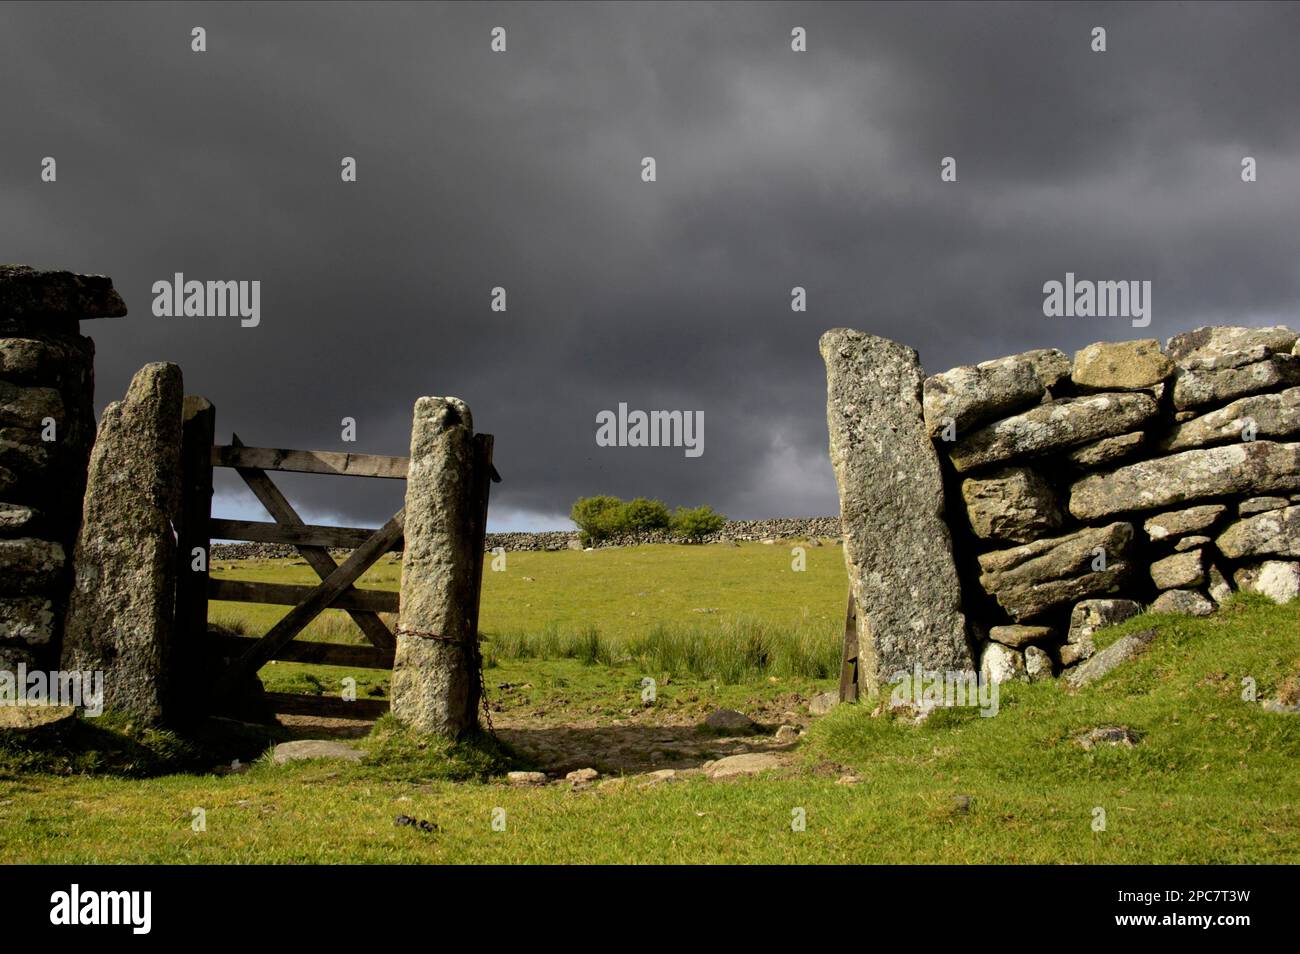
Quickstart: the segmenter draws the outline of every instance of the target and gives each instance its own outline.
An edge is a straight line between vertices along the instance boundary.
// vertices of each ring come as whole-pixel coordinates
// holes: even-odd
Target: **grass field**
[[[521,660],[575,659],[638,668],[648,673],[702,677],[732,685],[768,676],[828,679],[837,677],[847,587],[840,548],[792,543],[772,545],[749,543],[736,546],[652,546],[584,551],[509,553],[503,571],[485,568],[480,627],[485,636],[485,664],[489,669]],[[277,663],[261,672],[269,691],[330,692],[345,677],[355,678],[361,694],[386,696],[387,676],[373,671]],[[296,560],[214,563],[213,576],[262,582],[309,584],[319,580],[311,569]],[[214,623],[252,634],[264,633],[288,608],[214,602],[209,610]],[[342,611],[327,611],[299,638],[327,642],[365,643],[361,633]],[[400,560],[390,554],[359,581],[364,588],[398,589]],[[802,570],[792,570],[792,545],[804,547]]]
[[[366,762],[257,763],[243,774],[214,774],[173,737],[116,724],[82,725],[58,758],[0,737],[0,862],[866,862],[1253,863],[1300,862],[1300,716],[1271,714],[1242,698],[1243,678],[1253,680],[1260,699],[1300,695],[1300,608],[1241,597],[1211,619],[1144,616],[1102,635],[1103,642],[1138,626],[1156,625],[1160,633],[1150,652],[1091,688],[1073,694],[1054,684],[1003,686],[996,718],[982,718],[973,710],[940,710],[919,726],[847,705],[811,722],[787,769],[756,777],[715,782],[696,773],[644,788],[636,778],[579,791],[563,784],[523,789],[503,783],[503,770],[527,765],[489,744],[452,746],[410,738],[387,719],[359,744],[370,752]],[[675,627],[686,642],[757,627],[774,643],[799,637],[837,644],[844,584],[839,548],[809,549],[807,574],[791,573],[788,546],[662,547],[591,553],[511,554],[508,571],[484,579],[484,630],[500,644],[487,680],[501,717],[558,736],[585,724],[613,732],[688,722],[721,705],[777,714],[832,682],[812,674],[742,666],[735,681],[709,673],[725,655],[657,674],[664,684],[654,707],[638,706],[645,640],[660,625]],[[1138,734],[1137,746],[1085,750],[1072,739],[1099,725],[1125,725]],[[338,672],[278,665],[268,684],[313,676],[329,691]],[[265,564],[229,575],[286,579],[306,568]],[[569,650],[590,626],[610,648],[604,655]],[[393,824],[398,814],[433,821],[434,833]],[[395,566],[380,566],[372,584],[393,585]],[[282,609],[244,622],[255,633]],[[205,810],[206,831],[192,830],[195,808]],[[807,830],[791,828],[801,809]]]

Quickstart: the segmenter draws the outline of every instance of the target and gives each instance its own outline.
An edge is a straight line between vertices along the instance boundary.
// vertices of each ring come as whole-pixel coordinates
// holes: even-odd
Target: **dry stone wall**
[[[108,277],[57,271],[39,271],[26,266],[0,265],[0,670],[13,671],[20,663],[32,669],[52,668],[59,658],[62,619],[72,578],[71,556],[79,527],[88,460],[95,433],[93,398],[93,342],[80,334],[79,320],[123,316],[127,310]]]
[[[992,678],[1049,678],[1093,656],[1092,632],[1148,608],[1160,611],[1208,615],[1237,588],[1260,592],[1284,603],[1300,594],[1300,335],[1290,328],[1209,327],[1174,336],[1163,347],[1156,339],[1093,344],[1070,356],[1058,351],[1033,351],[933,375],[924,382],[923,410],[928,434],[943,463],[949,527],[952,533],[973,651]]]

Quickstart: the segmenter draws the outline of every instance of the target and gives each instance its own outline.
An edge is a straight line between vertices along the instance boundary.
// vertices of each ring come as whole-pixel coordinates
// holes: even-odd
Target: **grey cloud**
[[[121,394],[133,371],[148,360],[178,360],[190,390],[217,404],[219,433],[255,444],[339,449],[339,418],[358,418],[360,451],[405,454],[411,406],[419,394],[456,394],[471,403],[479,428],[497,434],[499,514],[563,514],[581,493],[654,494],[673,504],[711,503],[737,517],[836,512],[836,495],[825,452],[824,377],[815,342],[826,327],[852,325],[917,346],[931,371],[1022,349],[1173,332],[1207,321],[1293,321],[1299,284],[1300,138],[1292,91],[1300,87],[1300,10],[1293,5],[800,4],[181,4],[9,4],[0,9],[0,84],[11,93],[0,104],[0,259],[112,274],[132,311],[127,319],[86,324],[97,343],[99,405]],[[1140,333],[1119,322],[1048,320],[1041,315],[1042,283],[1065,274],[1153,280],[1156,321]],[[263,281],[263,325],[153,318],[150,284],[173,274]],[[705,411],[706,453],[595,447],[595,413],[619,404]],[[291,477],[285,487],[305,511],[374,526],[400,503],[399,485]],[[1247,187],[1237,175],[1242,154],[1258,156],[1261,181]],[[789,28],[808,27],[810,53],[789,52]],[[509,53],[489,53],[488,29],[507,26]],[[939,158],[958,157],[959,182],[938,182]],[[357,156],[360,182],[340,184],[339,159]],[[59,183],[39,183],[38,160],[58,158]],[[1088,51],[1091,26],[1108,28],[1109,52]],[[189,29],[207,27],[209,53],[190,53]],[[788,310],[794,284],[809,289],[809,313]],[[509,312],[487,310],[492,286],[508,288]],[[659,182],[638,181],[643,155],[658,159]]]

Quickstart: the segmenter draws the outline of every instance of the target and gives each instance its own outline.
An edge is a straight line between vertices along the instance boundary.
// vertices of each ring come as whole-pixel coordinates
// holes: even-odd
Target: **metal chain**
[[[487,695],[484,672],[480,654],[479,663],[480,699],[486,724],[488,734],[495,740],[499,741],[492,722],[489,703]]]
[[[455,638],[428,631],[422,631],[399,625],[395,629],[395,634],[412,636],[454,644],[468,645],[469,641],[464,639]]]
[[[481,652],[476,652],[480,689],[480,701],[488,734],[499,741],[492,722],[481,655]],[[470,640],[454,638],[433,632],[416,630],[398,624],[395,628],[395,634],[412,636],[439,641],[455,645],[468,646],[472,645]],[[477,651],[477,639],[473,643]]]

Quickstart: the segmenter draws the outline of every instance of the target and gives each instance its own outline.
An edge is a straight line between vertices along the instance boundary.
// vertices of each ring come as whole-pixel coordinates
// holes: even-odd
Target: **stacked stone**
[[[35,270],[25,266],[0,265],[0,670],[13,671],[20,663],[32,668],[51,668],[58,660],[61,621],[71,580],[69,560],[78,529],[88,458],[95,432],[93,397],[93,342],[79,333],[79,320],[126,315],[126,307],[107,277]]]
[[[985,671],[995,678],[1046,678],[1093,655],[1091,633],[1150,606],[1152,610],[1206,615],[1236,588],[1257,591],[1284,602],[1300,594],[1300,334],[1288,328],[1210,327],[1175,336],[1163,348],[1154,339],[1089,345],[1070,358],[1056,350],[1032,351],[927,378],[923,399],[927,428],[945,462],[950,524],[957,539],[967,607]]]

